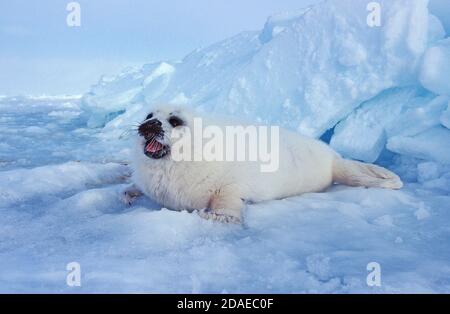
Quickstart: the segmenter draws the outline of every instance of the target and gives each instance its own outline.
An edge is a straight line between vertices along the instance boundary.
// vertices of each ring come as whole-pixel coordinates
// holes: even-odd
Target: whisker
[[[131,130],[127,130],[127,129],[125,130],[120,134],[119,139],[121,139],[125,138],[129,136],[131,132]]]

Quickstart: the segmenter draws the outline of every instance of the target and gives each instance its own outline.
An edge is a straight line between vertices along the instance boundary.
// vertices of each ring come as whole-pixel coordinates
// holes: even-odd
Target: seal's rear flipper
[[[333,180],[334,182],[350,186],[355,186],[374,187],[390,189],[399,189],[403,187],[403,184],[399,176],[388,170],[382,167],[370,164],[344,159],[337,157],[333,163]]]

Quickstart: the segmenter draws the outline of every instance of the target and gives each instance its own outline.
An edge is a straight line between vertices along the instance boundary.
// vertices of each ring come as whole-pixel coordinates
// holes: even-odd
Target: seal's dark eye
[[[175,127],[183,125],[183,121],[179,118],[175,116],[173,116],[169,118],[168,121],[171,125],[173,127]]]
[[[151,113],[147,115],[146,120],[148,120],[152,118],[153,117],[153,113]]]

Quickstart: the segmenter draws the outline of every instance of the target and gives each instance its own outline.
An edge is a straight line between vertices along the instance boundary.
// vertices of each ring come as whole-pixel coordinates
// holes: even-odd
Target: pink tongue
[[[146,151],[152,153],[159,151],[162,147],[163,146],[159,143],[155,141],[150,143],[146,146]]]

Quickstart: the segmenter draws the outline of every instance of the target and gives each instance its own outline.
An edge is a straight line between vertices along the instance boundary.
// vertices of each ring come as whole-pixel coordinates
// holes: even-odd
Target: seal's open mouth
[[[149,157],[155,159],[159,159],[167,155],[170,150],[168,145],[165,145],[157,141],[156,139],[153,139],[146,142],[144,148],[144,154]]]

